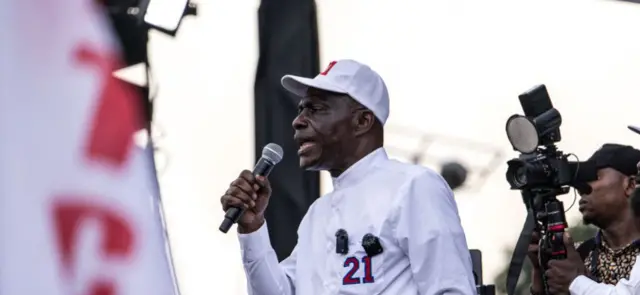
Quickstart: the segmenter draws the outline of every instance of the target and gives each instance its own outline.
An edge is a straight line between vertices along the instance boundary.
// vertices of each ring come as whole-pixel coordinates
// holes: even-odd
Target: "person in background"
[[[597,167],[598,180],[589,183],[592,189],[590,194],[581,196],[579,203],[584,223],[594,225],[600,229],[595,237],[584,242],[576,249],[572,244],[567,247],[570,254],[569,258],[563,261],[553,261],[549,263],[550,270],[546,273],[550,288],[554,291],[562,293],[575,292],[582,294],[591,294],[592,283],[601,283],[613,286],[619,283],[623,279],[628,280],[620,285],[626,285],[635,266],[636,258],[640,253],[640,231],[638,225],[637,218],[631,208],[631,199],[636,187],[637,164],[640,160],[640,151],[630,146],[615,144],[605,144],[589,158]],[[534,267],[531,290],[531,294],[543,294],[543,285],[541,279],[541,268],[537,259],[538,252],[537,239],[533,238],[529,248],[529,257]],[[566,242],[571,243],[570,237],[566,237]],[[570,268],[574,270],[570,272],[565,269]]]
[[[546,273],[551,290],[558,290],[566,292],[567,284],[571,295],[636,295],[640,294],[640,259],[636,256],[635,261],[628,277],[629,278],[623,278],[615,285],[603,283],[599,283],[591,279],[589,273],[586,269],[579,254],[574,246],[573,241],[567,232],[564,240],[567,251],[567,260],[553,261],[549,262],[549,269]],[[640,187],[637,187],[634,192],[630,200],[631,204],[631,209],[636,219],[637,224],[640,228]]]
[[[315,201],[304,217],[298,229],[298,243],[289,257],[279,263],[270,242],[264,215],[271,191],[268,180],[263,177],[254,177],[250,171],[244,170],[221,198],[223,209],[242,206],[247,209],[238,223],[239,239],[250,295],[335,294],[426,295],[454,294],[469,295],[476,293],[470,255],[452,191],[440,175],[430,169],[389,159],[383,145],[383,127],[389,115],[389,99],[386,86],[381,77],[368,66],[352,60],[341,60],[331,63],[325,71],[313,78],[307,78],[288,75],[282,78],[282,86],[299,98],[298,115],[293,122],[294,138],[299,144],[300,167],[310,170],[326,170],[332,175],[334,190]]]

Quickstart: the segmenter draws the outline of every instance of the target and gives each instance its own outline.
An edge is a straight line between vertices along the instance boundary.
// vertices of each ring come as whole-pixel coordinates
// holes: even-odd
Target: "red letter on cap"
[[[321,71],[321,75],[327,75],[327,74],[337,62],[336,61],[332,61],[328,66],[322,73]]]

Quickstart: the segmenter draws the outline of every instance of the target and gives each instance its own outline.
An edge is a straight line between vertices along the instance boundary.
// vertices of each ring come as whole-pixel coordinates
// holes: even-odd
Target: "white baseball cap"
[[[304,97],[307,93],[309,87],[348,95],[370,110],[377,118],[380,122],[384,125],[389,115],[389,97],[387,88],[382,78],[368,66],[353,60],[338,60],[330,63],[326,69],[314,78],[309,78],[291,75],[282,76],[281,83],[285,89],[299,97]]]

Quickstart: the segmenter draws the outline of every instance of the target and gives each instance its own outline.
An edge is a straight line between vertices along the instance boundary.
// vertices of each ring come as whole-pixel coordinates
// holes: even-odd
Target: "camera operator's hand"
[[[531,241],[528,247],[528,252],[527,254],[530,261],[535,271],[536,270],[540,270],[539,255],[539,246],[540,236],[539,232],[535,231],[534,231],[531,236]]]
[[[543,274],[540,266],[539,259],[539,246],[540,236],[539,232],[535,231],[532,234],[530,243],[528,249],[527,255],[532,265],[531,282],[531,289],[532,293],[537,294],[541,294],[544,290],[544,285],[542,279]]]
[[[579,254],[575,248],[573,241],[569,234],[570,233],[565,233],[563,238],[565,247],[567,252],[567,258],[563,260],[552,260],[547,263],[549,268],[545,273],[549,287],[549,289],[552,294],[557,294],[564,293],[569,294],[569,287],[575,278],[581,275],[587,276],[587,272],[583,262]]]
[[[231,207],[244,208],[244,213],[238,221],[238,232],[243,233],[250,233],[259,229],[264,224],[264,212],[268,204],[271,193],[271,189],[269,181],[264,176],[259,176],[255,177],[249,170],[244,170],[237,179],[232,182],[229,188],[221,198],[222,207],[225,212]]]

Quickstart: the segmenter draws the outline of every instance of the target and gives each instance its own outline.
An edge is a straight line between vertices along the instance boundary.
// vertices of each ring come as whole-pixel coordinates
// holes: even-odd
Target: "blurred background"
[[[182,295],[247,294],[236,234],[221,234],[217,228],[223,216],[218,199],[241,170],[251,168],[262,146],[271,141],[284,145],[286,163],[275,168],[276,188],[268,216],[273,244],[281,258],[292,248],[297,223],[313,200],[331,189],[330,177],[296,170],[297,156],[287,150],[292,130],[289,125],[296,109],[279,87],[281,74],[292,73],[314,76],[332,60],[350,58],[368,64],[385,78],[391,97],[391,115],[386,127],[386,144],[391,157],[422,164],[444,172],[456,191],[456,198],[469,246],[483,252],[484,284],[495,283],[500,291],[504,289],[504,273],[526,214],[519,192],[510,191],[504,176],[507,160],[516,156],[505,136],[505,120],[512,114],[522,112],[516,96],[537,84],[546,84],[553,101],[563,117],[561,149],[585,159],[605,142],[640,145],[625,125],[640,124],[635,103],[640,95],[640,4],[613,0],[425,0],[421,1],[357,0],[276,0],[249,0],[237,1],[205,0],[194,2],[190,16],[185,17],[174,36],[151,28],[148,41],[128,46],[148,47],[149,76],[141,65],[121,70],[118,75],[134,83],[148,85],[153,104],[152,138],[155,144],[161,196],[176,276]],[[593,229],[581,227],[577,205],[568,211],[570,223],[579,236],[590,237]],[[574,194],[560,197],[567,209],[573,203]],[[177,11],[166,1],[167,11]],[[143,33],[128,40],[140,40]],[[140,62],[133,57],[128,64]]]

